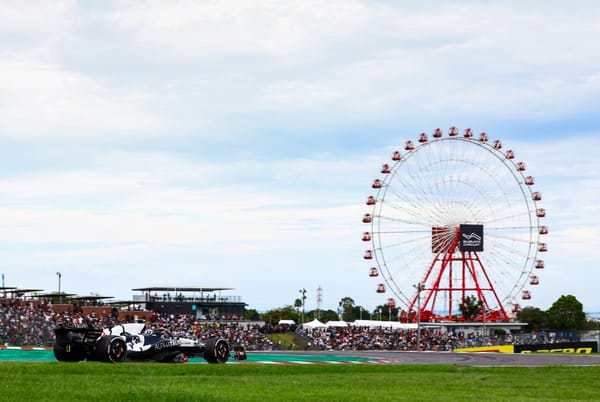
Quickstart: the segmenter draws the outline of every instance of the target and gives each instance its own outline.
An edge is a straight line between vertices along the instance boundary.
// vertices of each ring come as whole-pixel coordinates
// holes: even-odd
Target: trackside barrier
[[[560,343],[544,344],[522,345],[515,345],[515,353],[570,353],[589,354],[598,352],[598,346],[597,342],[564,342]]]
[[[455,349],[454,352],[485,352],[508,353],[564,353],[587,354],[598,352],[598,346],[597,342],[560,342],[562,343],[515,345],[508,345],[488,346],[464,348]]]

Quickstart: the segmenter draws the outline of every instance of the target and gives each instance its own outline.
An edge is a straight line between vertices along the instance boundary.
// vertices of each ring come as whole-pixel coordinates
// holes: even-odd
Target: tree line
[[[296,299],[294,304],[272,309],[264,313],[259,313],[253,309],[246,310],[246,319],[261,320],[271,324],[276,324],[281,320],[293,320],[297,323],[301,322],[302,314],[305,322],[311,321],[316,318],[323,322],[341,320],[350,322],[361,319],[386,320],[397,321],[398,308],[385,305],[376,306],[374,310],[368,309],[356,304],[352,297],[343,297],[338,304],[338,309],[312,310],[302,313],[302,299]],[[535,307],[525,307],[516,314],[516,321],[526,323],[528,332],[539,330],[556,329],[587,330],[600,328],[600,323],[587,319],[583,306],[574,295],[563,295],[555,301],[549,309],[545,311]],[[474,317],[482,310],[482,302],[473,297],[468,297],[458,306],[462,316],[457,317],[464,321],[474,321]]]

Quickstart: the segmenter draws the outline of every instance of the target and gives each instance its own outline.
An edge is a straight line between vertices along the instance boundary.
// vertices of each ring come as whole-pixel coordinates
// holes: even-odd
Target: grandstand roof
[[[43,289],[28,289],[14,288],[16,289],[6,292],[9,293],[14,297],[19,297],[24,296],[29,297],[33,297],[37,296],[40,292],[43,292]]]
[[[70,299],[77,300],[94,300],[109,299],[113,298],[113,296],[109,296],[91,295],[75,295],[77,296],[70,297]]]
[[[28,289],[16,288],[14,291],[14,293],[21,293],[19,294],[28,293],[41,292],[45,289]]]
[[[132,289],[132,291],[157,292],[166,292],[164,291],[171,292],[209,292],[225,290],[233,290],[233,288],[217,287],[188,287],[184,286],[180,287],[168,287],[162,286],[164,287],[152,287],[140,288]]]
[[[41,293],[34,296],[35,297],[68,297],[76,295],[74,293],[58,292],[51,292],[49,293]]]

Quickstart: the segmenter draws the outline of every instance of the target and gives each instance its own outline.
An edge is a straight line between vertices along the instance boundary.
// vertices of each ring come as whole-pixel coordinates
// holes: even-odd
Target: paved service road
[[[473,366],[545,366],[550,365],[573,366],[600,366],[600,354],[587,354],[541,353],[521,354],[473,352],[417,352],[387,351],[316,351],[294,352],[289,351],[280,353],[292,355],[348,356],[354,356],[362,358],[373,358],[382,363],[397,364],[449,364]]]

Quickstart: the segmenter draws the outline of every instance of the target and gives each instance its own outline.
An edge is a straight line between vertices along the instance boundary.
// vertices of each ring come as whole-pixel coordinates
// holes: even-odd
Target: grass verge
[[[264,335],[272,341],[274,346],[281,350],[292,350],[303,349],[296,343],[296,338],[294,333],[286,332],[288,333],[273,333]]]
[[[600,394],[596,381],[600,374],[600,366],[584,367],[490,367],[482,368],[448,365],[384,365],[372,364],[350,365],[255,365],[233,364],[222,365],[188,364],[174,365],[150,363],[130,363],[114,365],[94,362],[78,363],[8,363],[0,363],[1,390],[0,399],[4,401],[139,401],[335,401],[462,400],[599,400]]]

